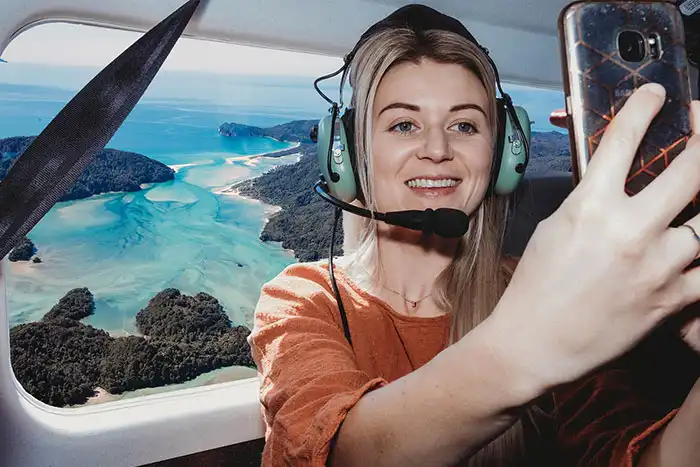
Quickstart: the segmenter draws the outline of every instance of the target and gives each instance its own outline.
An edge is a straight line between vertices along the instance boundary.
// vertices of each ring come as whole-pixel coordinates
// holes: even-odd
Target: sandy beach
[[[234,366],[230,367],[225,367],[206,373],[199,375],[198,377],[184,383],[150,388],[145,388],[133,391],[128,391],[118,395],[112,394],[100,387],[95,388],[96,395],[88,399],[84,406],[101,404],[121,400],[129,399],[152,394],[157,394],[195,387],[199,387],[257,377],[257,372],[255,369],[241,366]]]
[[[244,165],[251,167],[255,166],[261,157],[280,157],[279,154],[282,153],[289,153],[287,155],[295,155],[289,152],[300,147],[301,143],[295,141],[291,147],[274,151],[245,155],[237,156],[233,156],[225,159],[227,164],[231,164],[237,161],[244,161]],[[295,154],[299,157],[301,157],[301,153]]]
[[[277,157],[274,155],[283,152],[290,151],[297,148],[301,146],[301,142],[293,142],[290,147],[273,151],[270,151],[258,153],[248,154],[241,157],[257,157],[264,156]],[[273,138],[269,138],[275,141],[279,141]],[[237,156],[232,157],[235,159]]]
[[[271,216],[283,209],[280,206],[267,204],[257,199],[245,196],[241,194],[239,189],[234,186],[214,192],[222,195],[234,197],[246,202],[258,204],[262,205],[264,209],[264,221],[261,230],[262,231],[270,220]],[[294,250],[281,247],[281,242],[268,242],[271,243],[278,243],[284,252],[295,258],[296,258]]]
[[[279,206],[267,204],[257,199],[242,195],[237,187],[239,184],[252,179],[247,179],[239,182],[232,186],[214,191],[214,193],[222,195],[231,196],[246,202],[259,204],[264,207],[264,218],[263,229],[273,215],[283,209]],[[302,143],[297,142],[290,148],[275,151],[243,156],[235,156],[226,159],[227,163],[232,163],[235,161],[245,161],[245,165],[250,166],[254,166],[259,158],[264,157],[276,157],[274,154],[286,152],[299,147]],[[297,161],[304,155],[300,152],[296,153],[285,154],[288,156],[297,155]],[[293,256],[295,251],[288,249],[283,249]]]
[[[280,211],[282,208],[279,206],[267,204],[257,199],[243,195],[241,194],[239,189],[234,187],[231,187],[215,191],[216,194],[224,195],[236,198],[242,201],[262,205],[265,211],[264,212],[265,214],[263,227],[269,220],[272,215]]]
[[[169,167],[175,171],[175,173],[179,172],[182,168],[199,165],[202,165],[207,164],[212,162],[214,161],[200,161],[202,162],[194,163],[187,163],[181,164],[169,165]]]

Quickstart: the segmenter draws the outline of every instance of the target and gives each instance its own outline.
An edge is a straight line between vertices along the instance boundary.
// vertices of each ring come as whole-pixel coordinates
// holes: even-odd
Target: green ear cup
[[[503,151],[497,179],[494,189],[495,194],[500,195],[508,195],[514,191],[524,176],[525,170],[520,173],[516,172],[516,167],[520,164],[525,164],[526,158],[526,153],[524,145],[518,140],[513,138],[517,133],[510,118],[506,112],[506,123],[504,131]],[[529,116],[527,112],[524,108],[518,106],[514,106],[518,120],[527,140],[528,145],[531,149],[531,128]]]
[[[317,159],[321,173],[328,186],[329,194],[348,203],[356,200],[357,190],[351,159],[350,150],[344,125],[339,117],[332,122],[334,116],[328,115],[319,121],[317,141]],[[331,174],[328,169],[328,152],[329,144],[332,144]],[[334,124],[333,140],[331,143],[331,124]]]

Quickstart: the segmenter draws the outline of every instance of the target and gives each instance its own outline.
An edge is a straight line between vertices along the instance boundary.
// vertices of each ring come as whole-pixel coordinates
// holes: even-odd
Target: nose
[[[425,138],[423,150],[419,156],[422,159],[430,159],[435,162],[439,162],[452,159],[451,151],[450,150],[448,136],[444,130],[438,127],[432,128],[425,132]]]

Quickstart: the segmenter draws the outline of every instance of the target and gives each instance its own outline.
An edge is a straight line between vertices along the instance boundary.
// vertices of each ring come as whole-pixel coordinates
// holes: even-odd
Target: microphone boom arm
[[[454,238],[463,236],[469,228],[469,216],[461,210],[446,208],[419,210],[396,211],[385,213],[373,211],[347,203],[331,195],[328,191],[327,185],[322,177],[314,186],[314,190],[325,200],[338,208],[363,217],[379,220],[388,224],[423,232],[425,234],[435,234],[447,238]]]

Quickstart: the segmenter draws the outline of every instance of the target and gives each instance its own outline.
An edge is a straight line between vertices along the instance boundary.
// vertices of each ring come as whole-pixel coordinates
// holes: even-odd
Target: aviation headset
[[[529,115],[523,107],[514,106],[509,95],[503,92],[497,69],[486,48],[482,47],[461,22],[424,5],[412,4],[400,8],[368,29],[345,59],[341,68],[331,74],[320,77],[314,81],[315,90],[331,105],[330,114],[322,119],[312,130],[311,139],[317,142],[317,155],[321,176],[320,186],[326,193],[347,203],[357,200],[365,202],[360,186],[355,148],[354,109],[349,108],[339,117],[342,106],[342,90],[349,67],[358,49],[369,37],[385,29],[408,27],[421,36],[427,30],[435,29],[453,32],[467,39],[482,50],[490,63],[496,78],[496,84],[502,97],[497,97],[497,132],[496,145],[490,180],[488,195],[508,195],[515,190],[523,177],[529,160],[531,131]],[[330,99],[317,87],[319,82],[343,72],[340,85],[340,105]]]
[[[443,30],[455,33],[467,39],[484,52],[494,73],[498,90],[502,97],[497,97],[497,130],[495,151],[487,196],[512,194],[522,179],[529,161],[531,129],[529,116],[524,108],[513,105],[511,97],[502,90],[497,69],[486,48],[482,47],[461,22],[424,5],[412,4],[400,8],[368,29],[350,52],[345,56],[343,65],[335,72],[317,78],[314,82],[315,90],[331,105],[330,114],[321,119],[311,130],[310,138],[317,143],[317,158],[321,174],[314,190],[326,200],[336,206],[334,223],[329,250],[329,270],[331,282],[337,302],[346,339],[352,344],[347,318],[334,275],[333,256],[336,229],[341,210],[346,210],[362,216],[375,218],[393,224],[446,236],[462,235],[468,227],[468,217],[462,211],[445,209],[441,218],[431,209],[424,211],[401,211],[383,214],[349,204],[356,199],[365,204],[359,180],[355,148],[355,109],[349,108],[340,116],[340,110],[343,106],[342,92],[348,70],[357,51],[368,38],[385,29],[408,28],[420,36],[429,30]],[[320,81],[334,77],[342,72],[339,103],[332,101],[317,87]]]

